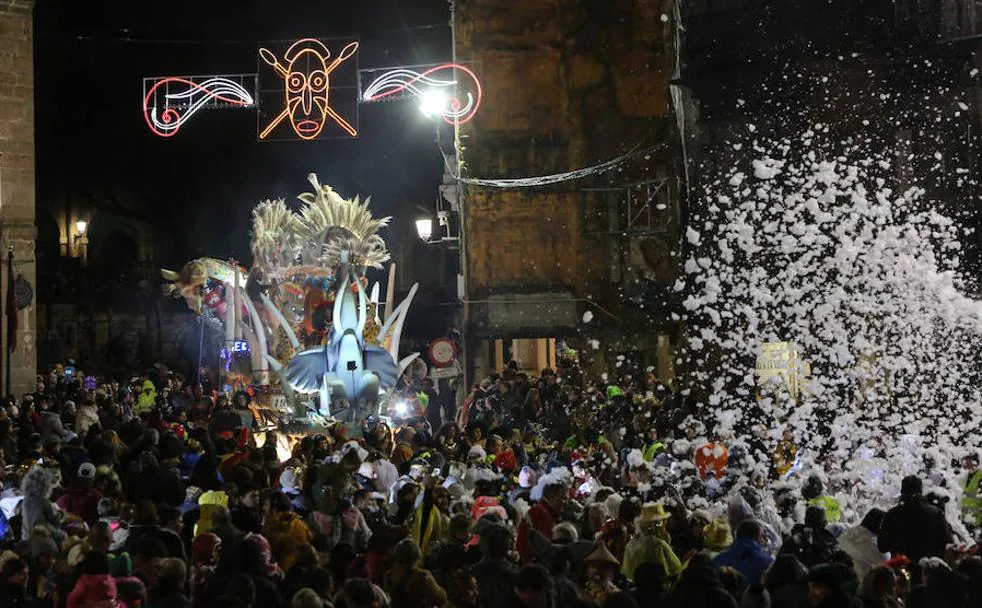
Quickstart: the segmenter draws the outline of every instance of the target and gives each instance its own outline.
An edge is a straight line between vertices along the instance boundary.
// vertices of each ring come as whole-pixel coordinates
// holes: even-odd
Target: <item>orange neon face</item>
[[[317,138],[323,130],[329,118],[333,120],[352,137],[357,136],[357,131],[329,105],[330,73],[356,52],[359,43],[353,42],[345,47],[337,58],[329,62],[330,52],[322,42],[316,39],[308,38],[295,41],[283,55],[287,65],[283,66],[271,51],[261,47],[260,55],[264,61],[273,67],[284,80],[285,109],[260,133],[260,139],[265,139],[287,117],[295,133],[300,139],[309,140]]]
[[[329,79],[327,71],[327,62],[328,54],[320,54],[314,49],[307,48],[300,51],[290,63],[285,81],[285,99],[292,126],[299,137],[306,139],[316,138],[323,129],[328,118],[327,108],[329,107]]]

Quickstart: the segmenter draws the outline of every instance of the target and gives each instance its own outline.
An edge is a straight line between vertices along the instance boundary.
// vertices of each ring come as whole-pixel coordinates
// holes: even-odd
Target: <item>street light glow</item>
[[[440,115],[444,112],[447,107],[449,100],[447,94],[435,89],[430,89],[420,94],[420,104],[419,108],[423,115],[429,118],[433,116]]]
[[[433,232],[433,221],[429,218],[423,218],[415,221],[417,233],[420,239],[424,241],[429,241]]]

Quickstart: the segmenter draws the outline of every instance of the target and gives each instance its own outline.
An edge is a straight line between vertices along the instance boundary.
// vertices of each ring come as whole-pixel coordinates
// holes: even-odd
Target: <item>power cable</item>
[[[537,187],[582,179],[607,172],[632,158],[642,154],[647,154],[655,150],[664,148],[666,144],[661,144],[647,148],[641,149],[643,141],[638,143],[629,151],[617,157],[599,164],[562,173],[518,178],[504,178],[498,179],[462,177],[454,170],[447,155],[444,151],[440,137],[440,131],[438,126],[437,131],[437,142],[440,153],[443,158],[447,174],[459,183],[470,185],[503,189]]]

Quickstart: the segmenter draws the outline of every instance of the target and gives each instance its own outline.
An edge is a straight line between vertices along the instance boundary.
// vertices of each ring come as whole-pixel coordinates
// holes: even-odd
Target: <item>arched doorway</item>
[[[136,228],[131,221],[108,212],[100,211],[92,219],[87,230],[88,252],[88,263],[92,275],[101,282],[105,282],[109,286],[135,286],[137,279],[137,270],[140,262]]]

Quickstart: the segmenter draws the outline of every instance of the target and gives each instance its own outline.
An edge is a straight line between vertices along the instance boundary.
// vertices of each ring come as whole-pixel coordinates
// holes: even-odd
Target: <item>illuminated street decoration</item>
[[[255,106],[255,74],[244,74],[236,76],[159,77],[144,79],[143,113],[146,123],[153,133],[161,137],[174,137],[183,125],[202,109],[231,107],[240,108]]]
[[[420,109],[426,116],[439,116],[449,124],[461,124],[470,121],[476,113],[481,103],[482,91],[480,83],[473,71],[462,65],[454,63],[447,63],[430,67],[421,72],[406,68],[399,68],[385,71],[373,79],[362,94],[362,101],[369,102],[414,97],[420,100]]]
[[[259,55],[264,62],[273,68],[282,79],[283,109],[269,121],[259,134],[259,140],[265,140],[287,119],[297,137],[306,140],[316,139],[322,132],[330,119],[352,137],[357,137],[357,129],[330,106],[331,73],[357,52],[358,42],[349,43],[333,61],[329,61],[331,53],[322,41],[312,38],[296,40],[283,54],[283,63],[279,60],[274,52],[267,48],[260,48]]]

